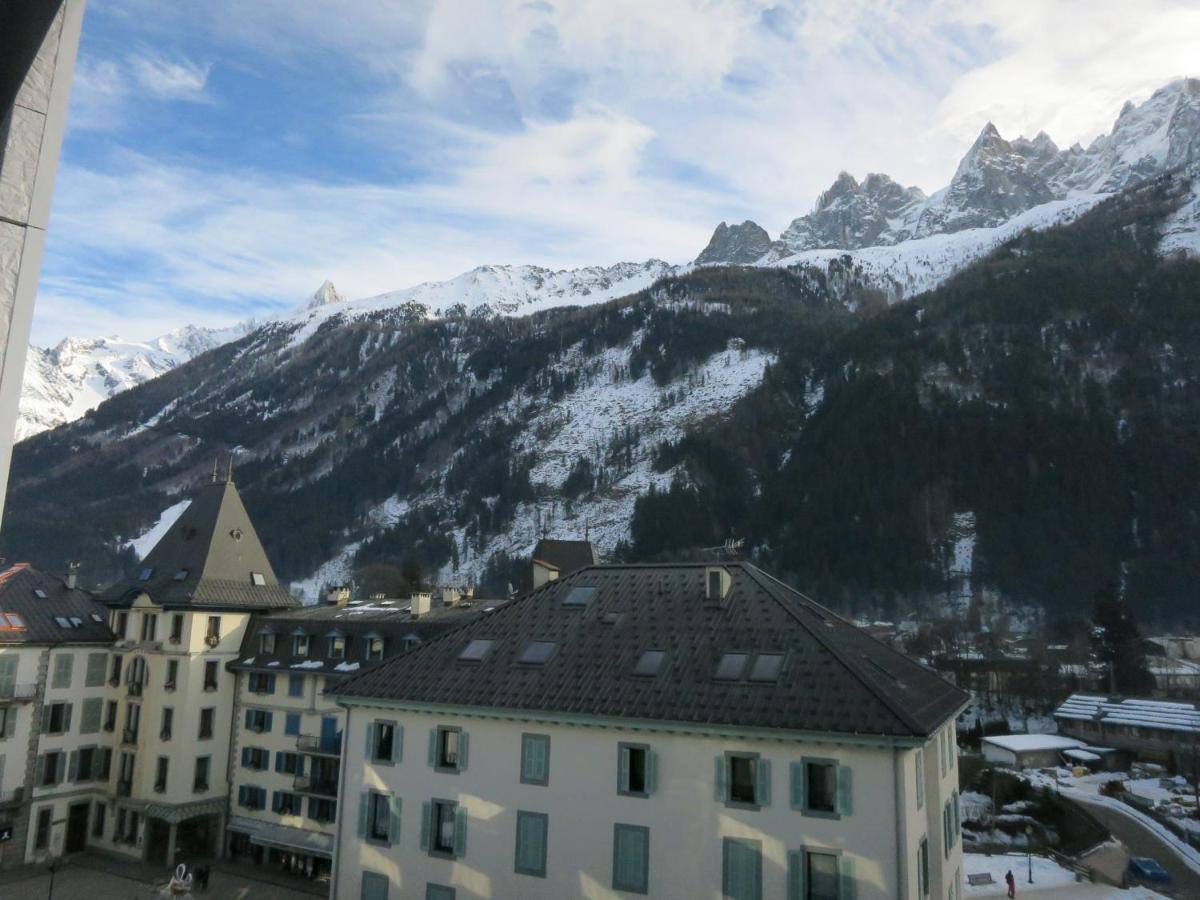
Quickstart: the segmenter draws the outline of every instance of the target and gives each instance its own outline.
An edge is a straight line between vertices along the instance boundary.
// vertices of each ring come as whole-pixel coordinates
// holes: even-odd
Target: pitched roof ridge
[[[776,592],[780,588],[795,595],[805,602],[820,609],[850,628],[857,628],[843,617],[818,603],[811,598],[750,563],[743,562],[738,564],[771,595],[786,613],[798,622],[858,680],[891,714],[914,734],[925,734],[925,730],[905,708],[879,689],[878,685],[860,668],[860,664],[830,640],[828,636],[806,622],[787,603],[783,602]]]

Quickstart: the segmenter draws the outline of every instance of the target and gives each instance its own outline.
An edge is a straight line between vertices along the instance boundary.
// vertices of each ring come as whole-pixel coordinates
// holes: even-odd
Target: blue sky
[[[1124,99],[1141,99],[1200,60],[1200,8],[1183,0],[1020,0],[812,0],[806,4],[768,0],[254,0],[89,0],[34,325],[34,343],[51,344],[66,335],[116,334],[144,340],[185,324],[219,325],[286,312],[329,277],[349,297],[365,296],[457,274],[481,263],[534,263],[555,268],[658,257],[680,263],[695,256],[718,221],[753,218],[774,234],[806,210],[843,168],[858,176],[877,170],[930,191],[947,183],[960,156],[989,118],[1009,137],[1046,129],[1062,146],[1107,131]]]

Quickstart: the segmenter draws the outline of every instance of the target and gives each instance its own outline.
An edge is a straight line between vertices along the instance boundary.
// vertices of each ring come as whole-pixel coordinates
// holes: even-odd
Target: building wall
[[[40,695],[39,674],[47,655],[47,648],[40,646],[13,645],[0,648],[0,657],[17,657],[16,689],[12,698],[0,698],[0,704],[16,717],[8,737],[0,736],[0,825],[13,826],[13,839],[0,845],[0,868],[7,869],[24,862],[29,811],[29,780],[32,776],[31,753],[36,747],[35,716],[40,715]]]
[[[456,886],[459,897],[618,897],[611,887],[615,822],[650,827],[650,895],[664,897],[721,897],[723,837],[756,839],[762,841],[762,897],[786,897],[786,853],[802,848],[835,851],[853,859],[860,900],[892,900],[915,890],[915,876],[898,863],[915,853],[921,835],[930,832],[934,896],[946,896],[956,871],[961,871],[960,845],[946,858],[940,844],[942,800],[956,787],[956,768],[942,776],[935,757],[924,811],[915,810],[915,749],[896,752],[891,748],[714,737],[408,713],[351,707],[346,730],[342,809],[338,821],[337,899],[359,898],[364,870],[389,878],[392,896],[422,896],[427,882]],[[805,757],[833,758],[853,770],[853,812],[842,819],[809,817],[790,807],[788,765]],[[714,759],[728,750],[757,752],[772,764],[770,803],[759,810],[732,809],[714,798]],[[423,803],[433,798],[458,801],[468,812],[467,853],[457,861],[432,857],[420,848]],[[358,838],[359,800],[366,790],[390,792],[402,799],[401,832],[397,846],[381,847]],[[549,831],[546,878],[514,873],[516,810],[548,813]],[[658,758],[657,791],[649,798],[622,797],[617,790],[619,742],[649,743]],[[428,765],[428,735],[438,725],[458,725],[470,734],[468,768],[459,774],[437,772]],[[521,732],[551,735],[549,786],[522,784],[519,776]],[[402,760],[396,765],[368,763],[367,726],[376,719],[394,719],[404,726]]]
[[[11,114],[6,120],[4,149],[0,157],[0,511],[2,515],[22,380],[53,187],[65,125],[70,86],[86,0],[65,0],[18,94]]]

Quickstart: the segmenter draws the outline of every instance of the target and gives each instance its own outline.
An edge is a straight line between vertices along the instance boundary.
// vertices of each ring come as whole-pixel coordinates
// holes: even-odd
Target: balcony
[[[137,730],[127,728],[123,730],[122,737],[122,744],[136,744],[138,736]]]
[[[132,781],[118,780],[117,785],[117,795],[119,796],[126,797],[131,796],[132,790]]]
[[[8,791],[0,792],[0,806],[15,804],[19,804],[22,800],[24,796],[24,790],[22,785]]]
[[[118,687],[120,684],[120,677],[119,672],[108,679],[108,685],[112,687]]]
[[[137,644],[137,649],[146,651],[159,652],[162,650],[162,642],[155,640],[145,638]]]
[[[165,781],[156,781],[154,785],[154,791],[160,794],[166,792],[166,788],[167,786]]]
[[[172,692],[176,690],[177,686],[175,681],[169,681],[164,684],[164,690],[168,692]]]
[[[168,639],[169,643],[174,645],[178,645],[182,643],[182,634],[172,634]]]
[[[14,684],[10,691],[0,693],[0,700],[22,701],[27,702],[33,700],[37,695],[37,685],[36,684]]]
[[[203,686],[203,692],[213,692],[217,691],[218,687],[217,682],[205,682]]]
[[[216,647],[219,643],[221,639],[220,634],[208,634],[205,638],[205,644],[210,647]]]
[[[311,735],[301,735],[297,737],[297,750],[303,753],[336,756],[340,756],[341,738],[341,731],[333,737],[329,738]]]
[[[316,778],[306,775],[295,776],[293,786],[295,791],[300,793],[311,794],[328,797],[336,797],[338,792],[337,782],[331,779]]]
[[[143,690],[142,682],[132,681],[127,684],[128,697],[138,697],[142,696]]]

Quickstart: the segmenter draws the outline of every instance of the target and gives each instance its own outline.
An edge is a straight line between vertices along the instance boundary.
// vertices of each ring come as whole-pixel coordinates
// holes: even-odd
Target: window
[[[762,900],[761,842],[757,840],[728,838],[723,838],[722,883],[724,897],[730,900]]]
[[[164,687],[167,691],[173,691],[177,688],[178,668],[178,660],[167,660],[166,679]]]
[[[375,873],[363,871],[360,895],[360,900],[388,900],[389,881],[385,876]]]
[[[620,743],[618,747],[618,794],[644,797],[654,792],[656,757],[647,744]]]
[[[521,745],[520,781],[527,784],[542,785],[548,785],[550,756],[550,736],[542,734],[521,734]]]
[[[104,834],[106,811],[107,808],[104,802],[96,801],[92,824],[92,836],[98,838],[102,838]]]
[[[302,800],[301,795],[285,791],[276,791],[274,795],[274,801],[273,810],[277,813],[283,815],[302,815]]]
[[[809,852],[806,856],[806,870],[807,900],[840,900],[839,856],[833,854]]]
[[[52,808],[46,807],[39,810],[36,822],[35,841],[34,845],[36,850],[44,850],[48,848],[49,844]]]
[[[204,665],[204,676],[203,689],[206,691],[214,691],[217,689],[218,667],[218,662],[213,660],[207,660]]]
[[[220,626],[221,620],[220,616],[209,616],[207,620],[206,635],[206,641],[211,644],[219,642],[221,634]]]
[[[749,682],[777,682],[784,662],[784,654],[758,654],[755,658],[749,674]]]
[[[156,774],[154,788],[155,792],[162,793],[166,791],[167,787],[169,762],[168,757],[160,756],[157,760]]]
[[[466,844],[466,812],[453,801],[438,799],[424,804],[422,819],[422,848],[428,850],[431,855],[453,857],[462,855]]]
[[[114,654],[112,658],[112,665],[109,682],[111,686],[116,686],[120,683],[120,679],[122,671],[122,656],[119,654]]]
[[[917,857],[917,866],[918,892],[919,896],[928,896],[930,892],[929,865],[929,851],[927,838],[922,838],[919,845]]]
[[[56,689],[65,689],[71,687],[74,655],[67,653],[60,652],[55,655],[55,662],[51,686]]]
[[[558,646],[557,642],[549,641],[534,641],[527,642],[516,662],[525,665],[543,665],[554,655]]]
[[[285,735],[296,736],[300,736],[301,720],[301,716],[297,713],[287,713],[285,719]]]
[[[391,721],[376,721],[369,726],[368,745],[370,749],[370,759],[375,762],[393,763],[399,760],[399,742],[396,723]]]
[[[742,679],[750,655],[746,653],[724,653],[720,659],[714,677],[718,681],[734,681]]]
[[[268,750],[262,748],[246,746],[242,748],[242,766],[248,769],[260,771],[264,771],[268,768],[270,755]]]
[[[660,672],[667,653],[662,650],[646,650],[640,656],[633,670],[633,675],[641,677],[651,677],[656,675]]]
[[[15,732],[17,717],[17,711],[16,707],[10,706],[0,706],[0,740],[12,736]]]
[[[140,720],[141,708],[140,704],[131,704],[126,705],[126,725],[123,737],[123,743],[135,743],[137,739],[140,728]]]
[[[730,805],[756,808],[767,805],[769,801],[769,762],[760,758],[758,753],[735,753],[731,752],[717,757],[716,795],[718,799]]]
[[[85,677],[85,687],[92,687],[102,686],[105,680],[105,675],[107,668],[107,654],[103,652],[95,652],[87,654],[87,665]]]
[[[115,731],[117,716],[117,705],[116,701],[107,701],[106,706],[104,726],[104,731],[111,732]]]
[[[389,795],[376,792],[368,792],[366,796],[367,810],[367,817],[365,837],[369,840],[385,843],[390,842],[391,826],[391,799]]]
[[[17,666],[18,662],[15,655],[10,654],[6,656],[0,656],[0,698],[12,698],[16,691]]]
[[[60,751],[51,751],[39,757],[37,766],[41,766],[36,773],[35,783],[45,787],[62,783],[65,772],[66,754]]]
[[[836,813],[836,768],[834,764],[819,762],[806,762],[805,767],[806,790],[805,809],[809,811],[832,813]]]
[[[185,568],[177,571],[173,577],[173,581],[181,582],[186,581],[191,571]]]
[[[266,673],[252,672],[249,676],[249,691],[253,693],[270,695],[275,693],[275,675]]]
[[[80,734],[93,734],[100,731],[103,701],[100,697],[93,697],[84,700],[82,706],[82,712],[79,731]],[[0,737],[4,737],[5,732],[1,722],[0,725]]]
[[[126,612],[118,612],[116,616],[116,623],[114,628],[116,635],[119,639],[126,636],[128,625],[128,618],[129,614]]]
[[[253,810],[262,810],[265,806],[266,792],[264,788],[253,786],[243,785],[238,788],[238,804],[245,808]]]
[[[328,798],[310,797],[308,803],[309,817],[317,822],[330,823],[334,822],[336,817],[336,801]]]
[[[341,636],[334,636],[329,638],[329,643],[328,656],[332,659],[344,659],[346,652],[346,638]]]
[[[152,578],[154,571],[152,567],[142,568],[139,574],[139,581],[146,582]]]
[[[452,887],[431,883],[427,883],[426,888],[425,900],[456,900],[456,889]]]
[[[647,827],[617,823],[614,828],[612,888],[616,890],[644,894],[648,894],[649,838],[649,831]]]
[[[478,663],[488,654],[496,643],[496,641],[480,639],[476,639],[470,641],[459,655],[458,659],[463,662],[467,662]]]
[[[547,840],[548,834],[548,816],[542,813],[518,811],[516,827],[515,873],[545,878],[546,872]]]
[[[215,707],[201,708],[199,721],[198,740],[212,739],[215,714]]]
[[[51,734],[60,734],[69,731],[72,705],[68,703],[55,703],[43,707],[43,717],[42,728],[43,732]]]
[[[309,637],[304,634],[293,635],[293,655],[299,657],[307,657],[309,654]]]
[[[209,787],[209,779],[210,757],[205,756],[196,758],[193,786],[193,792],[198,793],[207,791]]]
[[[852,772],[850,767],[839,765],[836,760],[820,759],[804,759],[791,765],[791,806],[807,815],[830,818],[838,818],[852,813]]]
[[[383,659],[383,653],[384,643],[382,638],[373,636],[366,639],[365,659],[369,661],[377,661]]]
[[[597,592],[597,588],[593,586],[575,586],[570,589],[561,604],[566,607],[585,607],[593,598]]]
[[[247,709],[245,717],[245,727],[249,730],[256,733],[269,732],[271,729],[273,717],[271,711],[256,709]]]
[[[252,584],[255,586],[266,586],[266,579],[264,573],[255,572],[251,573]]]
[[[171,643],[178,644],[182,642],[182,635],[184,620],[183,614],[173,614],[171,621],[171,629],[169,639]]]
[[[430,742],[430,764],[439,771],[457,772],[466,769],[467,735],[456,727],[441,726],[431,731]]]
[[[276,641],[276,634],[267,632],[260,634],[259,644],[261,653],[270,655],[275,653]]]
[[[155,641],[157,622],[157,615],[147,613],[142,615],[142,632],[141,639],[144,641]]]
[[[162,721],[160,734],[160,738],[165,741],[170,740],[173,732],[173,708],[169,707],[164,707],[162,711]]]
[[[277,773],[297,775],[302,773],[301,757],[296,753],[281,751],[276,752],[276,761],[275,770]]]
[[[97,764],[100,751],[95,747],[81,747],[77,752],[73,766],[74,772],[73,780],[77,782],[86,782],[98,777],[98,768]]]

